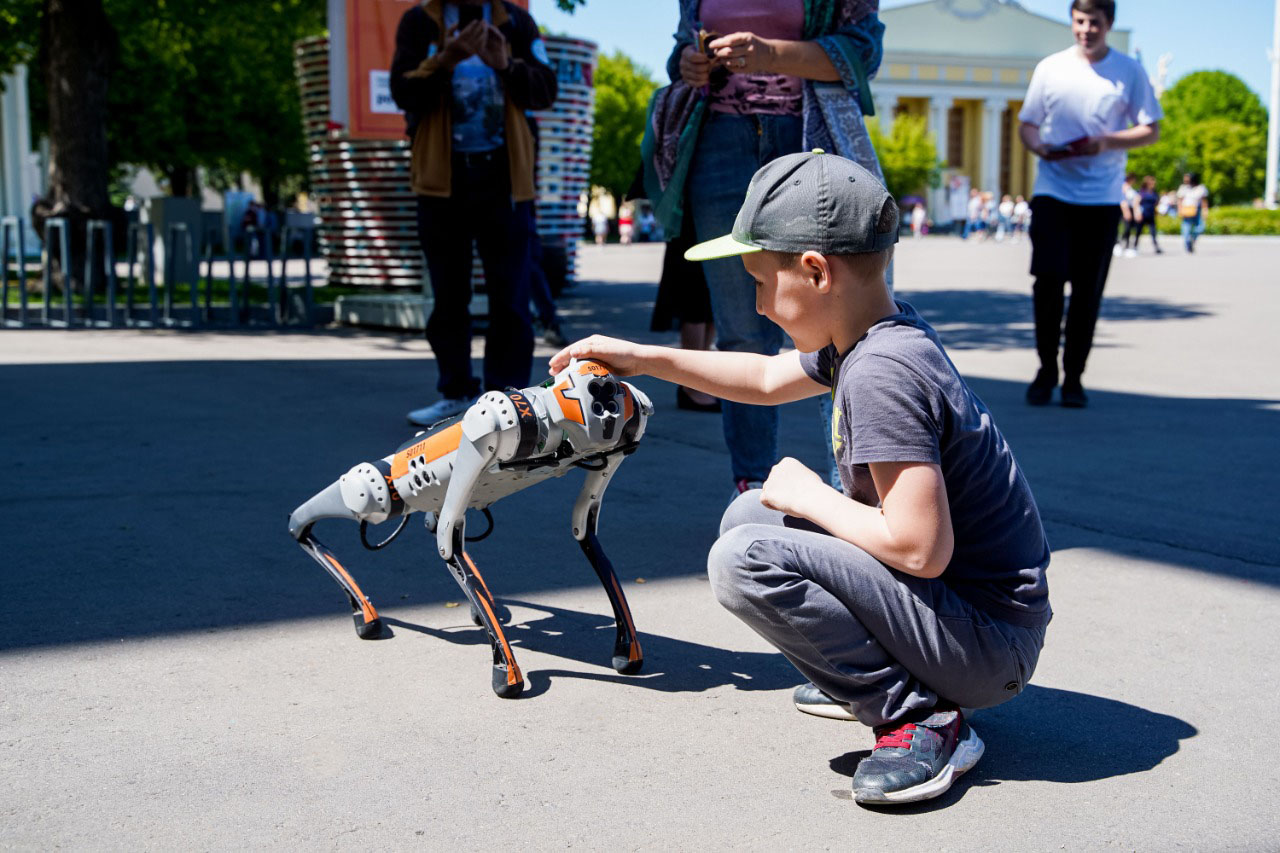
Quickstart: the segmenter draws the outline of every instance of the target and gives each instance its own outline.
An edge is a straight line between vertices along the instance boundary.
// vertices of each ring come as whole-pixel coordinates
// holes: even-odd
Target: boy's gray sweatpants
[[[759,489],[739,495],[723,516],[720,536],[707,557],[710,578],[717,600],[783,653],[803,675],[826,694],[849,705],[859,721],[875,727],[935,706],[940,700],[971,708],[992,707],[1016,696],[1033,674],[1046,629],[1019,627],[991,617],[957,595],[941,579],[926,579],[891,570],[862,549],[828,534],[810,523],[761,506]]]

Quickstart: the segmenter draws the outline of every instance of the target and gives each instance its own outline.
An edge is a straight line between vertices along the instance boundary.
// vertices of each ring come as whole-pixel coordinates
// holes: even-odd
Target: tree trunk
[[[42,63],[48,97],[50,153],[48,197],[38,204],[34,223],[43,238],[44,218],[64,215],[70,222],[72,250],[71,277],[78,279],[82,266],[85,222],[91,218],[105,218],[109,215],[108,182],[109,163],[106,130],[107,96],[111,59],[116,37],[103,8],[103,0],[44,0],[42,27]]]
[[[193,166],[180,165],[167,170],[165,175],[169,185],[170,195],[177,197],[200,197],[197,168]]]

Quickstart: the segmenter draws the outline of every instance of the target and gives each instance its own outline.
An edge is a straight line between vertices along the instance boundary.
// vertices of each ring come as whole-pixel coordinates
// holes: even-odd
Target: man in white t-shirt
[[[1136,60],[1110,49],[1105,40],[1115,20],[1114,0],[1072,0],[1071,23],[1075,46],[1043,59],[1035,69],[1020,116],[1020,137],[1027,148],[1041,158],[1031,204],[1032,272],[1037,349],[1041,366],[1025,397],[1032,406],[1049,404],[1058,381],[1058,346],[1061,335],[1065,282],[1071,281],[1071,298],[1066,320],[1061,404],[1076,409],[1088,404],[1081,380],[1092,340],[1118,227],[1127,150],[1156,142],[1163,113],[1144,70]]]

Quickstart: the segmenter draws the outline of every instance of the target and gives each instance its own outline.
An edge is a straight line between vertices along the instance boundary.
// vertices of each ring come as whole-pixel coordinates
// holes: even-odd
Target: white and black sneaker
[[[407,415],[407,419],[410,424],[417,426],[429,427],[444,420],[462,414],[473,404],[473,398],[443,398],[432,405],[411,411]]]
[[[793,700],[797,710],[807,714],[825,718],[846,721],[853,721],[857,720],[849,706],[834,699],[821,691],[810,682],[797,687],[793,694]]]

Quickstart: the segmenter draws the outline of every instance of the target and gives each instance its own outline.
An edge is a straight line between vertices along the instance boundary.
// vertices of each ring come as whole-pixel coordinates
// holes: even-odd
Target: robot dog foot
[[[352,614],[356,633],[359,638],[367,640],[376,639],[382,635],[383,629],[383,624],[381,618],[379,617],[366,621],[365,615],[362,611],[358,610]]]

